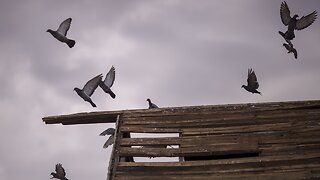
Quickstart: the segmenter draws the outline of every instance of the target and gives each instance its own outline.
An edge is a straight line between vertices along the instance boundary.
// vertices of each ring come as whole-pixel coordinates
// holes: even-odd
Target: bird
[[[92,106],[92,107],[96,107],[96,104],[94,104],[90,97],[94,92],[98,86],[98,85],[102,78],[102,74],[99,74],[87,82],[82,89],[80,89],[76,87],[74,89],[79,96],[85,101],[89,102]]]
[[[55,179],[65,180],[69,180],[65,177],[66,175],[66,173],[63,167],[62,168],[62,164],[58,163],[60,164],[56,164],[55,169],[56,172],[52,172],[51,174],[53,176],[49,179],[57,178]]]
[[[99,82],[99,86],[103,89],[104,92],[109,94],[112,98],[115,98],[116,96],[111,89],[112,86],[115,80],[115,69],[113,65],[107,74],[104,80]]]
[[[286,26],[288,26],[288,28],[286,32],[284,33],[280,31],[278,33],[286,39],[291,40],[294,38],[295,38],[294,30],[301,30],[308,27],[309,26],[314,22],[317,17],[317,12],[315,11],[306,16],[302,16],[300,19],[296,19],[299,17],[296,13],[292,18],[290,15],[290,11],[288,6],[286,2],[285,1],[281,3],[280,11],[280,15],[282,23]]]
[[[147,100],[149,104],[149,109],[158,108],[160,108],[158,106],[151,102],[152,101],[148,98]]]
[[[54,37],[61,42],[63,42],[67,44],[70,48],[74,47],[75,43],[75,41],[71,39],[68,39],[66,36],[71,24],[72,18],[69,18],[65,20],[61,23],[59,27],[56,31],[49,29],[46,31],[48,32]]]
[[[258,84],[257,78],[254,71],[253,71],[252,68],[248,69],[247,85],[242,85],[242,89],[243,88],[249,92],[254,93],[252,94],[257,93],[261,95],[261,92],[257,91],[257,90],[259,86],[259,82]]]
[[[297,51],[293,46],[292,42],[290,40],[286,40],[287,43],[283,43],[283,45],[288,51],[288,53],[293,53],[296,60],[297,58]]]
[[[106,148],[114,143],[114,139],[115,129],[113,128],[109,128],[107,129],[101,133],[100,132],[100,136],[110,135],[108,139],[103,146],[103,148]]]

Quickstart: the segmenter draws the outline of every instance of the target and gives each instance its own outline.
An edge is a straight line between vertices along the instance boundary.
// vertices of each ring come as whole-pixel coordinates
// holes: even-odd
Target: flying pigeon
[[[87,82],[82,89],[80,89],[76,87],[74,89],[81,98],[85,101],[89,102],[92,106],[92,107],[96,107],[96,106],[93,102],[90,97],[92,97],[91,96],[98,86],[98,85],[102,78],[102,74],[100,74],[98,75]]]
[[[114,139],[115,129],[113,128],[108,128],[108,129],[104,131],[99,135],[101,136],[110,135],[108,139],[103,146],[103,148],[106,148],[114,143]]]
[[[158,108],[158,106],[151,102],[152,101],[148,98],[147,100],[149,104],[149,109]]]
[[[49,179],[57,178],[55,179],[65,180],[69,180],[65,177],[66,175],[64,168],[63,169],[62,164],[58,163],[60,164],[56,164],[55,171],[57,172],[52,172],[51,175],[54,176]]]
[[[296,60],[297,58],[297,51],[293,46],[293,45],[290,40],[286,40],[287,43],[284,43],[283,45],[288,51],[288,53],[293,53]]]
[[[99,86],[105,91],[103,92],[110,94],[111,97],[114,98],[117,96],[112,92],[113,91],[109,88],[111,88],[114,82],[115,78],[115,67],[114,69],[113,65],[107,74],[104,80],[99,82]]]
[[[64,20],[60,25],[58,29],[55,31],[54,31],[50,29],[47,30],[47,32],[48,32],[54,37],[58,40],[65,43],[71,48],[75,45],[75,41],[71,39],[69,39],[66,37],[67,33],[68,29],[69,30],[72,19],[71,18],[67,18],[69,19]]]
[[[288,26],[288,30],[284,33],[280,31],[279,30],[279,34],[283,36],[286,39],[291,40],[294,38],[295,38],[294,30],[301,30],[308,27],[309,26],[314,22],[317,16],[317,12],[315,11],[306,16],[303,16],[299,19],[297,19],[298,15],[296,13],[292,18],[290,15],[290,11],[288,6],[286,2],[285,1],[281,3],[280,12],[281,19],[283,24],[286,26]]]
[[[247,85],[242,85],[242,89],[243,88],[249,92],[253,93],[257,93],[261,95],[261,92],[257,91],[257,90],[259,86],[259,82],[258,84],[257,78],[254,71],[251,68],[249,69],[248,70]]]

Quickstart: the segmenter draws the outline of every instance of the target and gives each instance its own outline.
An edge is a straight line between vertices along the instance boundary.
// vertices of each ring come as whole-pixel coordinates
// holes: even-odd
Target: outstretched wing
[[[292,46],[293,48],[293,45],[291,41],[292,40],[285,39],[285,40],[291,48]]]
[[[100,136],[110,135],[114,135],[115,131],[115,129],[113,128],[108,128],[108,129],[104,131],[101,133],[100,132]]]
[[[284,43],[283,46],[289,51],[291,48],[289,44]]]
[[[290,12],[290,11],[286,2],[285,1],[281,3],[280,12],[281,19],[283,24],[287,26],[289,23],[291,19]]]
[[[65,36],[67,35],[67,31],[69,30],[71,23],[72,19],[71,18],[67,18],[69,19],[64,20],[60,25],[57,31],[61,34]]]
[[[98,86],[99,83],[102,79],[102,74],[100,74],[98,75],[87,82],[83,88],[84,93],[88,95],[89,96],[91,96]]]
[[[66,174],[64,168],[63,169],[62,164],[58,163],[60,164],[56,164],[56,169],[55,169],[58,176],[59,177],[65,177]]]
[[[301,18],[296,22],[296,26],[295,29],[297,30],[301,30],[308,27],[309,26],[314,22],[317,17],[317,12],[315,11],[306,16],[304,16]]]
[[[103,146],[103,148],[106,148],[114,143],[114,135],[111,135],[108,139]]]
[[[115,78],[115,67],[114,69],[113,65],[107,74],[104,81],[104,84],[110,88],[111,88],[112,84],[113,85]]]
[[[258,80],[257,82],[257,78],[254,71],[251,69],[249,69],[248,72],[248,76],[247,80],[248,86],[254,89],[258,89],[259,85]]]

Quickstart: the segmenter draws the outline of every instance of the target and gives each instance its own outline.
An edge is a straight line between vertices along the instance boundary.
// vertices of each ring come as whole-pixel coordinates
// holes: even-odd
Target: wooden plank
[[[118,114],[115,128],[114,141],[113,148],[111,153],[111,157],[110,157],[108,169],[107,176],[107,180],[112,180],[114,179],[117,167],[120,161],[120,158],[118,153],[119,143],[120,142],[122,137],[122,133],[119,130],[119,126],[121,126],[121,122],[120,115],[119,116]]]
[[[318,170],[320,167],[318,166],[307,166],[295,165],[291,166],[287,165],[289,166],[280,166],[277,168],[276,166],[272,167],[266,167],[264,171],[263,167],[262,167],[243,169],[236,171],[228,170],[222,171],[208,170],[194,171],[190,170],[178,171],[173,171],[175,170],[165,172],[157,169],[147,169],[147,171],[118,171],[116,175],[117,176],[124,176],[129,175],[133,177],[143,177],[147,176],[152,177],[172,177],[179,176],[183,177],[194,176],[201,176],[204,178],[211,175],[211,176],[218,175],[224,177],[232,176],[237,177],[241,177],[240,174],[244,174],[252,176],[265,175],[271,175],[279,173],[285,173],[300,172],[306,174],[310,177],[312,176],[311,171],[314,170]]]
[[[123,113],[118,111],[116,112],[99,112],[79,113],[67,115],[53,116],[51,116],[42,118],[43,121],[47,124],[60,124],[60,123],[64,125],[85,124],[104,123],[115,123],[117,118],[117,116],[122,114]]]
[[[238,144],[248,142],[259,142],[260,145],[276,144],[301,143],[320,143],[320,131],[311,131],[313,132],[291,133],[276,133],[251,135],[246,134],[228,135],[229,134],[221,135],[188,136],[180,137],[168,137],[146,138],[124,138],[119,142],[121,146],[134,146],[157,145],[181,145],[185,147],[186,145],[193,146],[219,144]]]
[[[204,115],[207,113],[212,114],[212,112],[218,112],[222,113],[230,111],[235,113],[245,111],[251,112],[266,111],[270,111],[278,109],[286,110],[288,112],[292,110],[307,110],[316,111],[314,115],[319,115],[320,101],[294,101],[290,102],[280,102],[244,104],[232,104],[218,105],[200,106],[178,107],[173,107],[154,109],[146,109],[114,111],[95,112],[87,113],[79,113],[67,115],[53,116],[48,116],[41,119],[47,124],[57,124],[59,123],[67,125],[72,124],[78,124],[101,123],[115,123],[117,114],[122,114],[123,118],[146,117],[155,117],[182,116],[186,114],[192,114],[197,115],[201,114]]]
[[[139,148],[121,147],[119,150],[120,156],[124,156],[145,157],[172,157],[195,156],[217,156],[222,155],[237,154],[254,153],[259,152],[257,143],[241,143],[243,144],[238,144],[218,145],[214,145],[203,147],[178,148]]]
[[[145,179],[173,179],[177,180],[184,179],[198,180],[209,179],[253,179],[279,179],[283,180],[289,179],[287,180],[296,179],[303,179],[320,178],[317,174],[312,173],[312,170],[316,170],[320,168],[311,168],[307,170],[306,169],[280,170],[274,170],[249,172],[244,172],[234,173],[230,172],[226,173],[214,173],[214,170],[207,173],[191,174],[172,174],[160,173],[156,171],[152,171],[155,173],[148,173],[142,174],[134,172],[117,172],[117,179],[136,180]]]
[[[319,126],[310,126],[303,122],[293,123],[289,122],[280,123],[255,125],[234,126],[228,127],[222,127],[208,126],[209,125],[203,126],[201,124],[197,127],[193,126],[186,126],[188,125],[183,126],[178,124],[174,127],[170,127],[163,125],[163,127],[147,127],[143,126],[125,125],[121,127],[121,131],[125,132],[146,133],[183,133],[184,135],[201,134],[224,134],[245,133],[264,132],[281,131],[286,132],[309,128],[310,129],[319,129]]]
[[[292,155],[288,154],[280,155],[251,157],[245,158],[226,159],[214,160],[195,161],[173,162],[123,162],[119,163],[119,166],[120,170],[124,170],[121,168],[131,168],[138,167],[136,168],[149,167],[162,167],[160,168],[167,167],[189,167],[193,168],[197,167],[202,168],[200,167],[211,166],[225,165],[236,164],[246,164],[260,162],[258,163],[267,162],[274,162],[292,160],[292,161],[297,160],[311,159],[318,158],[320,157],[320,151],[319,151],[317,152],[316,152],[305,154]],[[320,161],[316,163],[320,165]]]
[[[184,126],[202,125],[223,126],[232,126],[260,124],[280,123],[287,122],[293,122],[291,123],[299,122],[303,119],[304,122],[317,125],[319,121],[320,114],[320,110],[318,115],[311,115],[304,113],[299,112],[295,113],[281,112],[280,114],[276,114],[272,113],[259,115],[260,114],[244,114],[246,115],[238,114],[231,114],[233,115],[222,114],[218,116],[213,114],[209,116],[199,115],[199,114],[195,117],[187,115],[174,117],[146,118],[124,119],[124,125],[134,125],[148,127],[178,127],[175,125]]]

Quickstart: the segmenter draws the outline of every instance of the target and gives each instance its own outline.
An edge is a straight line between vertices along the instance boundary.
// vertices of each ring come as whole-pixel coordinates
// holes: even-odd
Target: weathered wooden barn
[[[60,123],[64,125],[99,123],[116,123],[116,134],[109,166],[107,179],[127,180],[160,179],[172,179],[176,180],[185,179],[195,180],[214,179],[320,179],[320,101],[297,101],[295,102],[287,102],[217,105],[148,109],[96,112],[46,117],[42,120],[47,124],[55,124]],[[130,138],[130,133],[177,133],[177,137],[147,138]],[[176,162],[134,162],[134,157],[180,157]],[[174,148],[167,146],[171,144]],[[160,145],[164,145],[161,149]]]

